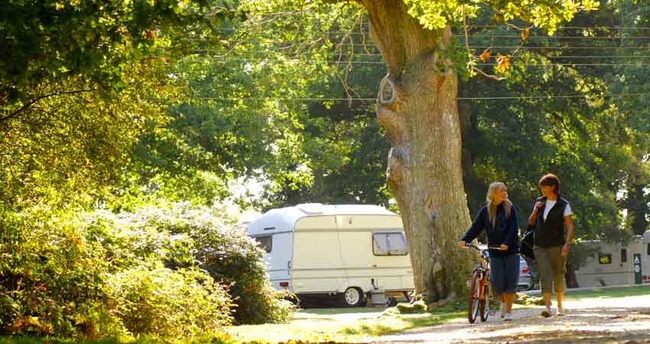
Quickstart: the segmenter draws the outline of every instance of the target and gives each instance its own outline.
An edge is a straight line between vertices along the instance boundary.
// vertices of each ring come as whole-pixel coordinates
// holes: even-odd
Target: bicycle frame
[[[480,261],[473,267],[472,278],[468,282],[469,292],[468,319],[470,323],[474,323],[479,314],[482,322],[486,321],[489,315],[489,303],[493,296],[490,284],[489,254],[487,249],[483,250],[474,245],[469,245],[467,246],[480,251]]]

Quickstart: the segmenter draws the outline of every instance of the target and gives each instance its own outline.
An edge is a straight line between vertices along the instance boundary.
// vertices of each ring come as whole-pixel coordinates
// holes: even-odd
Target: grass
[[[650,285],[646,283],[646,285],[603,288],[595,288],[578,290],[572,291],[570,288],[565,294],[565,300],[580,301],[587,299],[603,299],[618,298],[631,296],[650,295]]]
[[[598,304],[597,300],[611,299],[627,297],[633,296],[648,295],[650,294],[650,284],[645,285],[627,286],[615,286],[603,288],[598,287],[575,290],[569,289],[565,292],[564,301],[581,302],[590,302],[596,305]],[[516,303],[524,306],[543,305],[543,300],[540,294],[536,293],[532,295],[523,295],[519,293],[519,297]]]
[[[465,301],[443,304],[430,312],[402,314],[394,308],[389,309],[377,308],[321,309],[300,310],[296,313],[293,320],[286,324],[246,325],[233,327],[228,331],[231,336],[243,342],[253,343],[302,342],[352,342],[371,337],[398,332],[413,328],[440,324],[453,319],[465,317]]]

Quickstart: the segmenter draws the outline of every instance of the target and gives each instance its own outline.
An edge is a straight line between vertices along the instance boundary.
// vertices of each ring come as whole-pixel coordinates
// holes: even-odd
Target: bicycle
[[[479,315],[482,322],[485,322],[488,318],[490,310],[489,307],[490,300],[494,297],[490,283],[489,253],[488,249],[498,249],[498,247],[490,247],[487,249],[482,249],[475,245],[471,244],[467,244],[466,247],[475,249],[480,252],[480,261],[474,266],[471,279],[468,282],[469,291],[468,316],[469,323],[474,323]]]

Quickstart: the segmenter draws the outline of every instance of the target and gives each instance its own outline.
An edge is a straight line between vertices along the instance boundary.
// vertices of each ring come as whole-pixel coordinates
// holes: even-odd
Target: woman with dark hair
[[[562,302],[566,284],[564,280],[566,260],[570,250],[571,241],[574,235],[574,230],[571,216],[572,212],[569,202],[560,196],[560,182],[557,176],[549,173],[540,178],[539,185],[543,196],[537,199],[533,211],[528,219],[529,225],[535,227],[534,244],[534,252],[545,308],[540,315],[548,318],[551,314],[551,292],[555,292],[557,303],[557,316],[563,316],[564,312]]]
[[[486,229],[490,260],[490,281],[493,291],[501,299],[501,317],[506,321],[512,321],[511,312],[515,297],[519,276],[518,236],[518,223],[517,214],[514,206],[507,198],[507,191],[505,185],[500,182],[490,184],[486,197],[487,204],[481,208],[472,224],[459,243],[459,247],[466,247],[468,243],[474,240],[482,231]]]

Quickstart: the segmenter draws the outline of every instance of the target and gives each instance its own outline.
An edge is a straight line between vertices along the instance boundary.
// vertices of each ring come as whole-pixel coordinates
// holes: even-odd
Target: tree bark
[[[565,280],[567,288],[578,288],[579,286],[577,279],[577,277],[575,271],[575,266],[569,262],[566,267],[565,278]]]
[[[386,131],[392,146],[388,157],[387,180],[398,203],[408,241],[417,292],[422,293],[429,302],[444,299],[464,290],[473,261],[467,251],[459,249],[456,244],[470,224],[466,198],[463,186],[461,162],[461,132],[457,104],[457,75],[450,60],[444,57],[451,40],[451,28],[434,31],[426,30],[409,14],[402,0],[358,0],[368,11],[372,39],[381,52],[388,68],[388,75],[381,81],[377,105],[378,122]]]

